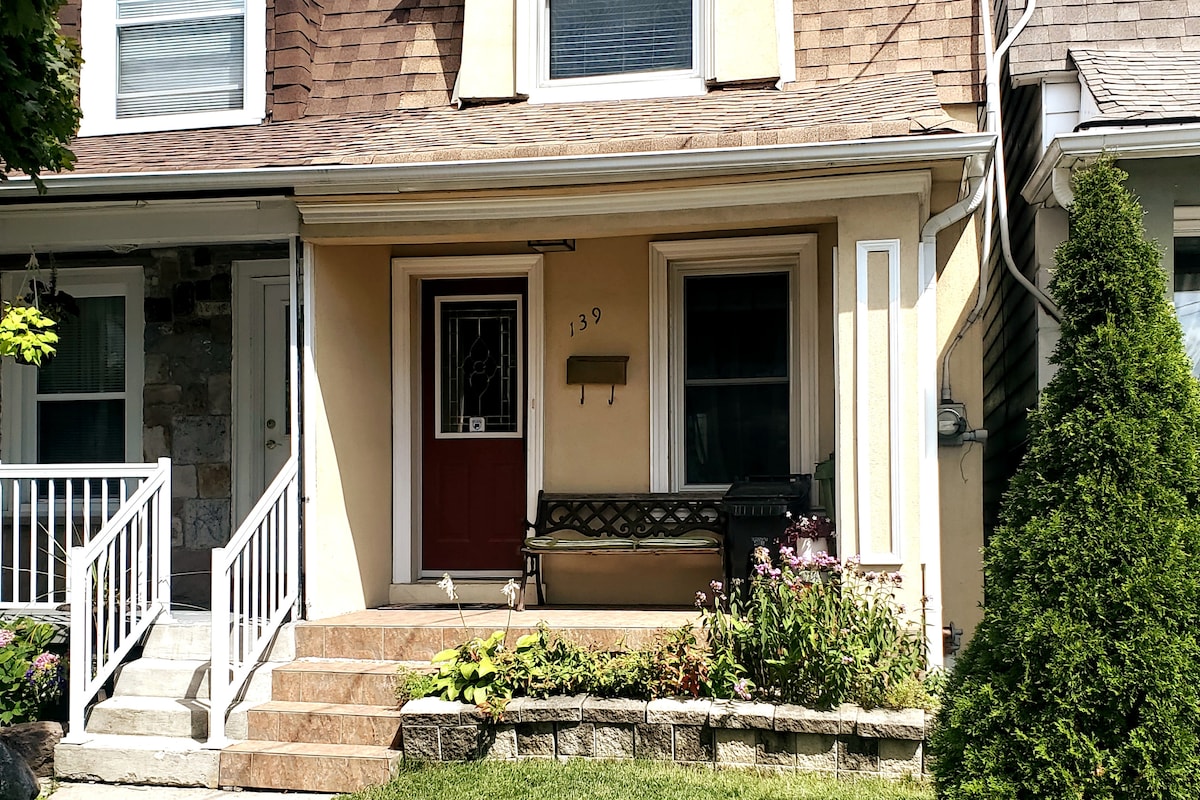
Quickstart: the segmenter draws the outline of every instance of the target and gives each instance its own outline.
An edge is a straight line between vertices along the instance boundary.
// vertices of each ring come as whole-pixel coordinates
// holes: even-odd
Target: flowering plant
[[[833,520],[827,516],[811,514],[792,515],[789,511],[787,515],[789,522],[784,532],[784,540],[794,545],[801,539],[815,539],[831,537],[836,529]]]
[[[919,675],[924,665],[923,640],[904,618],[906,609],[895,600],[895,591],[902,581],[899,574],[863,570],[855,558],[844,562],[824,553],[799,555],[793,547],[783,545],[777,562],[765,547],[754,551],[754,570],[746,585],[735,585],[727,594],[719,583],[713,583],[714,608],[700,610],[707,633],[711,663],[724,665],[720,680],[711,687],[714,694],[828,708],[849,701],[870,707],[885,702],[890,688]]]
[[[47,650],[54,635],[53,626],[28,619],[0,621],[0,726],[43,719],[52,714],[61,698],[66,684],[66,664],[59,656]]]

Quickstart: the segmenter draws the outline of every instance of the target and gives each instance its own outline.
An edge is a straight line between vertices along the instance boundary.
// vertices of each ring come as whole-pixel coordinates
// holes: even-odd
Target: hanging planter
[[[79,317],[79,306],[75,298],[57,289],[57,270],[52,266],[49,285],[40,279],[40,269],[36,254],[31,254],[27,267],[27,276],[22,285],[28,290],[14,302],[4,304],[4,314],[0,322],[0,356],[11,355],[18,364],[43,367],[54,357],[59,337],[54,328],[63,321]]]

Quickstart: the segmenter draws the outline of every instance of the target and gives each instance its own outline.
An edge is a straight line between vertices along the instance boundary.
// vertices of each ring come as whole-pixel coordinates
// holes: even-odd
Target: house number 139
[[[577,322],[573,320],[570,324],[570,335],[573,337],[576,333],[585,331],[589,326],[588,314],[580,314]],[[598,307],[592,307],[590,314],[592,320],[591,325],[596,325],[601,321],[602,310]]]

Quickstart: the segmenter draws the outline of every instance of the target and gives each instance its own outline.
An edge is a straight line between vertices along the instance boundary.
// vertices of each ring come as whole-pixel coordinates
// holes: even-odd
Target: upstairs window
[[[82,83],[83,135],[245,124],[260,122],[263,116],[265,73],[265,26],[262,0],[100,0],[84,4],[82,32],[85,62]]]
[[[532,101],[625,99],[702,94],[706,90],[701,75],[702,8],[700,0],[539,0],[536,77],[529,96]]]

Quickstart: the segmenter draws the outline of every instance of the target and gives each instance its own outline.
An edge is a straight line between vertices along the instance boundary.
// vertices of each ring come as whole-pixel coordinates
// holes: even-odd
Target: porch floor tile
[[[686,624],[699,622],[699,613],[694,609],[672,608],[572,608],[532,607],[524,612],[512,612],[511,629],[530,629],[543,621],[552,629],[652,629],[679,628]],[[462,620],[454,606],[423,606],[387,606],[309,622],[305,625],[441,628],[463,628]],[[504,627],[509,621],[509,610],[505,607],[488,608],[463,608],[462,615],[468,627],[493,630]]]

